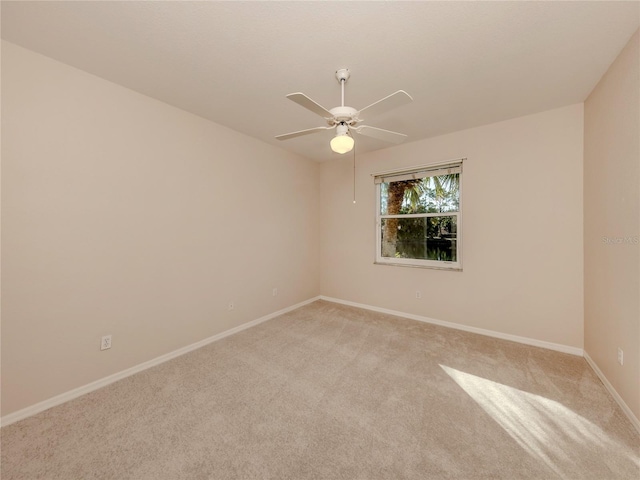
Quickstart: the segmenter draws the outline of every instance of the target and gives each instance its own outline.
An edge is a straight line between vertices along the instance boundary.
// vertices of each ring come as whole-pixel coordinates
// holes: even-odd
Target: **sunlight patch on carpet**
[[[636,468],[640,468],[640,457],[626,446],[607,435],[603,430],[588,420],[556,401],[524,391],[446,366],[439,366],[495,421],[528,453],[541,460],[550,468],[559,475],[578,467],[578,462],[584,465],[585,459],[597,457],[603,459],[616,472],[615,464],[630,462]],[[617,453],[611,456],[612,451]]]

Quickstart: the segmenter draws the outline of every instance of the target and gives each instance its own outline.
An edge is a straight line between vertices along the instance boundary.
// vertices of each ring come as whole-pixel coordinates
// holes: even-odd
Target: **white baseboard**
[[[4,416],[0,420],[0,426],[3,427],[24,419],[93,391],[140,372],[185,354],[209,344],[264,322],[318,300],[321,297],[315,297],[272,313],[189,345],[160,356],[148,361],[74,389],[12,413]]]
[[[640,434],[640,420],[635,415],[608,380],[604,374],[585,350],[584,357],[587,362],[619,405],[638,432]]]
[[[320,299],[332,302],[356,307],[382,313],[389,314],[423,322],[478,334],[516,342],[529,345],[548,349],[579,356],[583,356],[583,350],[579,348],[514,335],[499,332],[435,319],[423,316],[387,309],[325,296],[320,296]]]

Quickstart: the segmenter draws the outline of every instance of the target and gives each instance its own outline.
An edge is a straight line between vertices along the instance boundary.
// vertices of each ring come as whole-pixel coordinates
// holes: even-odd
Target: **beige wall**
[[[3,41],[2,50],[2,416],[320,294],[319,293],[319,166],[312,162],[29,51]],[[113,334],[113,349],[103,352],[99,350],[100,336]],[[229,301],[237,303],[234,312],[226,311]],[[277,297],[271,296],[273,287],[280,289]]]
[[[357,159],[357,204],[352,203],[352,165],[350,157],[323,164],[321,172],[321,256],[322,268],[321,291],[323,295],[364,304],[582,349],[583,343],[582,161],[583,157],[583,105],[579,104],[361,155]],[[374,187],[371,173],[397,168],[445,161],[465,157],[463,178],[463,272],[378,265],[373,264],[375,250]],[[415,290],[422,291],[422,299],[415,299]]]
[[[640,120],[639,35],[637,31],[585,102],[584,175],[585,307],[585,350],[635,415],[640,418],[640,248],[638,242],[640,231]],[[617,347],[624,350],[624,366],[617,364]]]

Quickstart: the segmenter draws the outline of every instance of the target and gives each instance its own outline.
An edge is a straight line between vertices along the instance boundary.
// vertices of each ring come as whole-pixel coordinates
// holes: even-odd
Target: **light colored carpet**
[[[640,437],[583,358],[320,301],[7,427],[1,430],[1,479],[368,479],[640,479]]]

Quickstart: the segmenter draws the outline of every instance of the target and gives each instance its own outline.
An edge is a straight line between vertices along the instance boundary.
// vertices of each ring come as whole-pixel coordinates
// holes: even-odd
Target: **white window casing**
[[[376,264],[429,268],[462,271],[462,164],[464,159],[441,164],[426,165],[372,174],[374,178],[376,194]],[[457,191],[446,192],[453,195],[455,201],[443,211],[425,211],[418,213],[400,213],[391,215],[383,213],[383,184],[436,177],[453,174],[457,176]],[[383,256],[383,222],[387,219],[398,219],[398,232],[402,231],[401,220],[425,218],[424,235],[417,235],[408,243],[415,246],[420,253],[412,253],[408,246],[398,248],[398,244],[403,244],[396,235],[391,252],[395,252],[394,256]],[[435,218],[453,217],[449,223],[448,238],[436,237],[429,238],[427,232],[430,218]],[[448,244],[452,247],[442,250],[433,243]],[[419,198],[426,206],[428,198],[426,193]],[[405,195],[403,205],[407,204]],[[457,209],[452,208],[457,202]],[[443,227],[439,227],[441,233]]]

